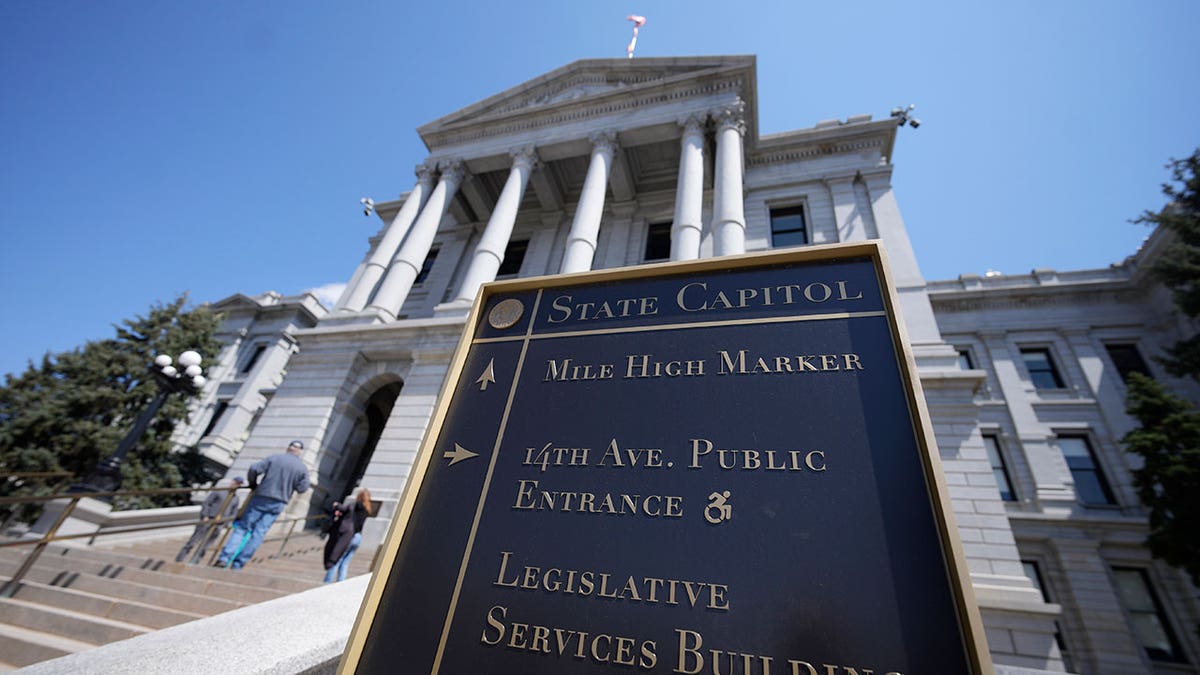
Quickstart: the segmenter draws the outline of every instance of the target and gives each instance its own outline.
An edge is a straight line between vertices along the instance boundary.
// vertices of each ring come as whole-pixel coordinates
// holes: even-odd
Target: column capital
[[[459,159],[440,160],[437,165],[441,175],[441,180],[453,185],[455,187],[459,186],[465,177],[466,173],[464,163]]]
[[[510,150],[510,156],[513,160],[513,164],[514,168],[520,166],[528,169],[532,169],[538,165],[539,161],[535,146],[531,145],[521,146]]]
[[[677,120],[677,124],[682,128],[684,137],[702,135],[708,117],[708,113],[693,113],[685,117],[682,117]]]
[[[722,131],[726,129],[735,129],[739,134],[744,135],[746,128],[744,121],[744,113],[745,105],[743,100],[739,97],[732,102],[710,112],[716,123],[718,131]]]
[[[429,161],[417,164],[414,168],[414,172],[417,177],[418,182],[428,186],[432,184],[434,179],[434,174],[436,171],[436,165]]]
[[[618,147],[616,133],[617,132],[610,130],[598,132],[590,134],[588,138],[593,146],[593,152],[598,151],[607,151],[610,155],[615,153]]]

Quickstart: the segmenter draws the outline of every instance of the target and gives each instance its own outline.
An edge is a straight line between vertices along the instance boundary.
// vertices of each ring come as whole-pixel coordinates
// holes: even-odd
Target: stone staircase
[[[293,534],[282,551],[280,539],[267,539],[244,569],[238,571],[173,562],[186,537],[105,546],[75,547],[52,545],[45,550],[12,598],[0,598],[0,670],[9,670],[319,586],[324,576],[322,557],[324,539],[313,533]],[[0,548],[0,583],[9,580],[32,547]],[[375,551],[360,549],[351,563],[350,576],[367,573]]]

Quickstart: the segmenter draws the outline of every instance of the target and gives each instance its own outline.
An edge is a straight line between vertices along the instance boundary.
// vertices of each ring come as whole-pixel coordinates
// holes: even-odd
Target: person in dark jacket
[[[225,490],[212,490],[207,496],[201,507],[200,520],[189,540],[180,550],[176,557],[176,562],[186,562],[193,548],[199,547],[194,559],[202,559],[211,545],[215,542],[225,523],[229,522],[238,513],[239,499],[236,492],[231,493]],[[231,479],[231,486],[236,489],[243,485],[244,480],[241,476]],[[224,502],[226,505],[223,513],[219,513]],[[223,523],[215,523],[219,515]]]
[[[225,546],[221,552],[216,565],[236,570],[242,568],[261,544],[271,526],[286,506],[293,493],[304,493],[310,486],[307,465],[299,457],[304,447],[300,440],[290,442],[287,452],[270,456],[251,465],[247,473],[250,487],[253,491],[241,516],[234,524]]]
[[[361,532],[366,519],[374,515],[374,508],[369,491],[365,488],[361,488],[355,500],[344,503],[335,502],[333,506],[334,510],[334,518],[324,552],[324,564],[326,571],[324,582],[341,581],[346,579],[349,563],[361,543]]]

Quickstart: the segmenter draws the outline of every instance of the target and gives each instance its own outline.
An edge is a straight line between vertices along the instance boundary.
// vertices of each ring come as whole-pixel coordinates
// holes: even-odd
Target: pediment
[[[732,75],[739,71],[748,72],[752,83],[755,60],[754,56],[715,56],[650,59],[594,59],[577,61],[521,84],[422,126],[417,131],[425,138],[447,131],[524,115],[536,115],[542,112],[553,112],[570,107],[601,103],[613,97],[637,94],[659,88],[672,86],[706,76]]]
[[[241,293],[236,293],[220,300],[210,304],[210,306],[214,311],[223,312],[227,312],[242,309],[258,309],[278,302],[278,294],[269,291],[258,297],[251,297]],[[270,301],[272,298],[274,302]]]

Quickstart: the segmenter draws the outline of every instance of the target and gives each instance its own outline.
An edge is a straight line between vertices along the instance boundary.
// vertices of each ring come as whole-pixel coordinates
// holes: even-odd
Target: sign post
[[[341,672],[565,674],[614,672],[799,675],[991,673],[991,665],[953,522],[930,425],[881,247],[872,242],[496,283],[484,287],[472,313],[341,664]]]

